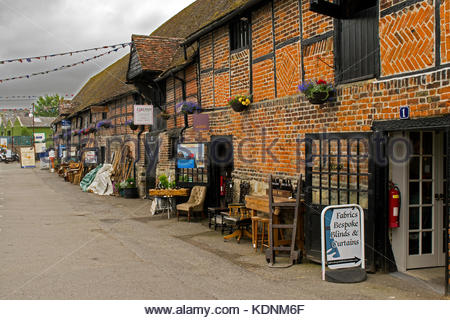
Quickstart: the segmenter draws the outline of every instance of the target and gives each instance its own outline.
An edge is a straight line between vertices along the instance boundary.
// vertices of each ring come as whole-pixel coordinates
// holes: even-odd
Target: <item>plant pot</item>
[[[134,131],[138,129],[138,126],[134,124],[130,124],[129,127],[130,125],[130,129]]]
[[[123,194],[124,198],[131,198],[136,199],[134,198],[139,198],[138,188],[127,188],[122,190],[125,192]]]
[[[329,97],[329,93],[327,92],[314,92],[312,97],[308,97],[308,101],[312,104],[314,104],[318,105],[323,104],[327,102]]]
[[[249,107],[244,105],[240,104],[242,103],[233,104],[235,103],[231,104],[231,108],[236,112],[241,112],[247,109]]]
[[[124,197],[124,193],[125,189],[121,189],[120,191],[119,189],[119,196]]]

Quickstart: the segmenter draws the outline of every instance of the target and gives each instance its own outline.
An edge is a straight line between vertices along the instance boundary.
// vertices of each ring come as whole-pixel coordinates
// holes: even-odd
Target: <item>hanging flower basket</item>
[[[318,105],[323,104],[327,101],[329,97],[329,93],[327,92],[315,92],[311,94],[313,95],[308,97],[307,96],[308,101],[312,104],[314,104]]]
[[[104,128],[110,128],[111,126],[112,125],[110,120],[103,120],[99,122],[98,122],[96,126],[97,129]]]
[[[182,101],[176,105],[176,108],[177,112],[181,112],[185,114],[187,114],[200,113],[202,110],[200,106],[195,102],[189,101]]]
[[[298,88],[306,97],[311,104],[320,105],[325,103],[329,101],[330,97],[334,94],[334,87],[330,84],[325,81],[321,79],[317,81],[312,81],[299,85]]]
[[[134,124],[132,120],[128,120],[125,124],[129,126],[131,130],[135,131],[136,130],[138,129],[138,126]]]
[[[241,112],[247,109],[250,105],[252,101],[252,96],[242,95],[237,95],[237,96],[229,98],[227,104],[236,112]]]

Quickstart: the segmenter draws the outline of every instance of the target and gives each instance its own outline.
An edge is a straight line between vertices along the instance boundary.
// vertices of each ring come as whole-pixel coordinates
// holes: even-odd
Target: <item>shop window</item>
[[[378,30],[378,8],[376,0],[369,0],[373,3],[370,8],[360,11],[348,19],[336,19],[336,30],[337,34],[336,38],[336,82],[341,83],[346,83],[378,77],[379,73],[379,51]]]
[[[231,51],[243,49],[249,47],[249,19],[246,17],[241,17],[241,18],[230,23],[230,47]]]
[[[176,171],[176,181],[178,186],[201,185],[208,185],[208,172],[206,163],[207,145],[204,143],[188,143],[186,144],[177,144]]]
[[[308,186],[309,201],[311,205],[317,208],[322,208],[329,205],[354,204],[358,204],[367,210],[369,206],[369,139],[359,134],[340,137],[312,135],[308,138],[307,149],[307,160],[308,164],[306,181]]]
[[[102,120],[106,120],[107,118],[107,112],[103,112],[102,115]]]

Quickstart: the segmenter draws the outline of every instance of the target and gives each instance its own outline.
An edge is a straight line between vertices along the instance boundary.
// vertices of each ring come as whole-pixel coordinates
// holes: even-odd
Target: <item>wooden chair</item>
[[[201,212],[203,216],[204,208],[204,204],[206,196],[206,186],[194,186],[191,192],[188,202],[180,204],[176,206],[177,210],[177,218],[179,222],[179,218],[180,212],[187,212],[188,222],[190,222],[192,214],[195,212]]]
[[[224,223],[228,226],[234,226],[235,231],[231,235],[224,236],[224,240],[228,240],[233,238],[237,238],[237,242],[239,243],[241,239],[244,235],[252,239],[252,235],[247,229],[252,223],[251,216],[250,212],[245,208],[245,205],[241,204],[229,204],[229,212],[222,212],[223,218]]]

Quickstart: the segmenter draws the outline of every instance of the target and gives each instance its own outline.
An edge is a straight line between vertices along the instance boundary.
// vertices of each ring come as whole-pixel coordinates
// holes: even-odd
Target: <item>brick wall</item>
[[[450,0],[441,0],[440,13],[441,21],[440,25],[441,37],[441,63],[450,63]]]
[[[380,38],[381,72],[382,76],[385,76],[424,69],[434,66],[435,62],[434,55],[435,57],[434,48],[435,44],[434,37],[435,24],[434,5],[433,1],[423,1],[407,7],[400,11],[381,17],[380,22]]]

